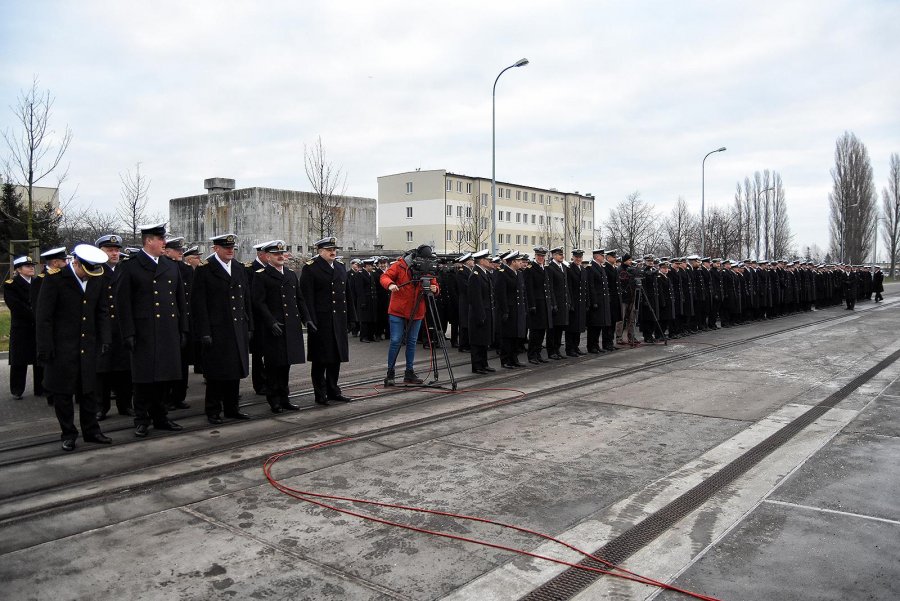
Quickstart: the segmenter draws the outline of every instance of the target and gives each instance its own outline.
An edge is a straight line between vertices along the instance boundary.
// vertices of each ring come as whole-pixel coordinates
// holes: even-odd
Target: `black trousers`
[[[109,412],[111,407],[111,395],[115,392],[117,409],[120,413],[124,410],[132,408],[132,398],[133,392],[132,388],[131,373],[128,369],[120,371],[97,373],[97,411],[105,414]]]
[[[28,365],[15,365],[10,367],[10,391],[13,396],[22,396],[25,390]],[[43,371],[43,366],[37,365],[32,366],[32,379],[34,395],[41,396],[44,392],[42,387]]]
[[[480,345],[472,344],[470,352],[471,364],[473,370],[481,369],[488,367],[487,346],[485,345]]]
[[[500,351],[502,364],[519,364],[518,353],[518,347],[519,339],[515,337],[501,337],[501,347]]]
[[[566,326],[555,326],[547,331],[547,349],[548,355],[558,355],[559,353],[562,342],[563,334],[565,330]]]
[[[470,350],[469,336],[469,332],[468,327],[460,326],[459,328],[459,332],[458,347],[460,351]]]
[[[587,332],[586,343],[588,351],[593,351],[601,349],[601,336],[603,328],[600,326],[587,326]]]
[[[140,383],[133,383],[134,392],[133,399],[135,417],[134,422],[136,426],[163,423],[167,421],[167,411],[164,404],[165,394],[170,382]]]
[[[540,358],[544,340],[546,333],[546,329],[529,329],[527,353],[529,359],[536,358]]]
[[[359,325],[359,340],[373,340],[376,333],[376,322],[362,321]]]
[[[275,408],[286,406],[289,402],[289,377],[290,365],[280,365],[274,366],[266,365],[266,370],[267,392],[266,396],[270,407]]]
[[[253,352],[251,355],[252,362],[251,367],[251,380],[254,391],[258,394],[266,394],[266,383],[263,353],[261,352]]]
[[[238,400],[240,379],[221,380],[208,378],[205,393],[205,411],[207,416],[219,416],[220,412],[224,411],[225,416],[231,416],[239,412],[239,405]]]
[[[53,393],[48,391],[48,399],[52,401],[61,430],[61,440],[75,440],[79,433],[74,424],[74,406],[72,394]],[[77,393],[73,396],[78,403],[79,413],[79,420],[83,436],[91,437],[101,433],[96,414],[97,412],[95,398],[92,393]]]
[[[341,362],[329,363],[331,362],[312,361],[311,364],[310,374],[316,397],[322,396],[331,399],[341,394],[341,390],[338,384]]]
[[[614,349],[615,325],[608,326],[603,326],[601,331],[602,341],[602,348],[608,350]]]
[[[580,345],[581,332],[573,331],[566,330],[565,335],[565,348],[567,353],[576,351]]]

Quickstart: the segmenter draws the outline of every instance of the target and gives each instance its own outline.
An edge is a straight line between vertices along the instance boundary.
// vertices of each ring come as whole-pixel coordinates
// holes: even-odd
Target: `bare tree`
[[[553,248],[556,244],[556,240],[564,238],[564,232],[560,232],[559,228],[552,213],[550,204],[549,202],[543,206],[543,214],[539,216],[539,229],[545,241],[548,248]]]
[[[705,236],[708,256],[730,258],[733,254],[742,252],[741,243],[741,237],[738,225],[737,208],[725,209],[717,206],[708,211],[705,227]],[[699,234],[695,243],[699,246]]]
[[[669,254],[675,257],[680,257],[688,254],[690,244],[698,234],[699,228],[697,217],[690,212],[684,197],[679,197],[669,216],[664,222],[660,231],[664,232],[666,245]]]
[[[116,208],[116,213],[124,231],[131,236],[129,241],[135,244],[138,240],[139,225],[144,224],[147,217],[147,207],[149,200],[149,192],[150,180],[140,172],[141,163],[137,162],[134,175],[130,171],[126,171],[125,175],[119,174],[121,183],[120,194],[121,198],[119,204]]]
[[[310,210],[309,219],[311,233],[320,238],[331,235],[340,236],[343,223],[343,214],[345,209],[344,196],[347,185],[347,174],[328,160],[320,136],[315,145],[311,149],[304,145],[304,161],[305,171],[312,188],[313,200]]]
[[[20,132],[14,132],[8,129],[3,132],[3,137],[9,150],[9,155],[5,160],[7,173],[14,171],[22,178],[21,183],[26,189],[27,215],[27,237],[34,240],[34,186],[58,169],[72,139],[72,132],[67,125],[60,137],[50,127],[50,119],[54,99],[49,90],[45,92],[39,90],[36,76],[30,89],[21,92],[16,107],[11,107],[21,128]],[[58,188],[66,176],[67,170],[56,176]]]
[[[114,213],[107,213],[92,209],[78,209],[68,208],[62,215],[58,228],[60,243],[70,248],[75,245],[82,242],[92,244],[100,237],[104,235],[119,232],[120,218]]]
[[[483,244],[487,242],[490,237],[489,217],[490,211],[486,200],[479,199],[478,192],[474,192],[466,204],[457,207],[457,219],[459,226],[457,238],[458,249],[461,253],[463,247],[474,252],[481,249]]]
[[[573,249],[581,247],[581,239],[584,232],[585,226],[583,218],[583,209],[581,199],[577,198],[572,201],[568,211],[565,206],[568,202],[564,201],[564,227],[569,246]]]
[[[767,251],[766,258],[773,258],[786,255],[790,249],[793,236],[790,227],[783,185],[781,176],[775,171],[771,181],[772,192],[766,192],[767,199],[771,195],[771,256]],[[767,177],[766,182],[770,181]]]
[[[608,243],[634,256],[638,251],[642,251],[650,242],[655,240],[658,235],[659,226],[654,206],[641,199],[639,190],[630,194],[613,209],[611,209],[609,219],[606,225],[608,236]]]
[[[890,169],[888,186],[882,190],[882,232],[889,254],[890,267],[889,276],[894,277],[897,263],[900,258],[900,157],[897,153],[893,153],[890,158]]]
[[[831,171],[833,182],[833,191],[829,194],[830,216],[830,252],[838,257],[841,262],[862,263],[871,251],[874,230],[876,193],[872,169],[866,146],[852,133],[846,132],[836,141],[835,158],[835,166]]]

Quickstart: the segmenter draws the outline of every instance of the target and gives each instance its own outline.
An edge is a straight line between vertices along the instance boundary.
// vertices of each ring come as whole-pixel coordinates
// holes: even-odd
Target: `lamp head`
[[[719,152],[726,151],[726,146],[725,148],[724,146],[717,149],[716,152]]]
[[[526,65],[529,64],[529,60],[527,58],[523,58],[519,60],[514,64],[514,67],[521,67]]]

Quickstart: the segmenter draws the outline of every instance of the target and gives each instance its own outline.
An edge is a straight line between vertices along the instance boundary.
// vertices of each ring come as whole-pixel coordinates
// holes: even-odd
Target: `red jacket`
[[[392,283],[398,285],[399,289],[391,293],[388,314],[397,316],[408,320],[417,296],[421,289],[421,282],[405,284],[411,280],[408,267],[402,258],[391,265],[380,278],[380,284],[387,290]],[[424,318],[426,308],[424,298],[417,307],[413,320],[420,320]],[[436,276],[432,278],[432,283],[438,287],[436,294],[440,292]]]

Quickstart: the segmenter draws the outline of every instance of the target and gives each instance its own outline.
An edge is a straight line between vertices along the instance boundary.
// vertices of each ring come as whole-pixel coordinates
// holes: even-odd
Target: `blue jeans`
[[[395,365],[402,341],[404,329],[407,323],[406,319],[393,315],[389,315],[390,337],[390,345],[388,359],[388,369],[393,369]],[[416,346],[419,332],[422,320],[415,320],[410,323],[407,334],[406,347],[406,371],[412,371],[415,358]]]

